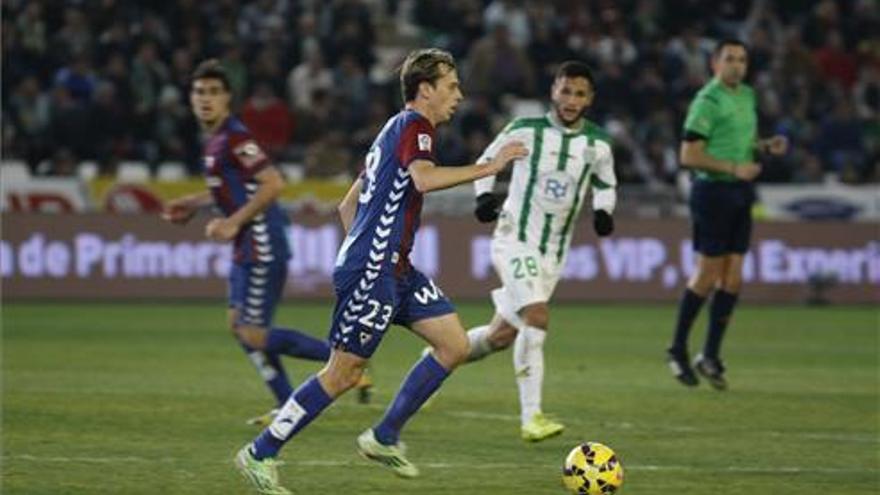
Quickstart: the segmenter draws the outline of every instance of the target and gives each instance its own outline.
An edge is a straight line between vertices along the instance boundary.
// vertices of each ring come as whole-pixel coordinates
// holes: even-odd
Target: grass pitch
[[[559,306],[552,308],[552,334],[548,340],[544,408],[569,425],[564,435],[538,444],[525,444],[518,439],[518,404],[509,351],[461,368],[447,381],[433,405],[417,415],[404,432],[412,460],[422,468],[422,478],[404,481],[355,455],[354,438],[377,419],[421,348],[421,341],[399,327],[390,330],[373,361],[377,389],[372,406],[356,405],[353,394],[342,398],[283,450],[282,480],[298,494],[563,494],[559,468],[567,451],[583,439],[604,442],[618,452],[627,473],[622,495],[876,494],[880,485],[880,396],[878,372],[878,310],[871,308],[740,307],[725,346],[731,390],[719,394],[704,384],[692,391],[675,383],[664,366],[663,353],[674,317],[673,306]],[[231,464],[233,453],[258,432],[243,420],[272,406],[268,392],[224,327],[224,306],[220,304],[4,304],[2,319],[2,494],[250,494]],[[330,304],[287,304],[280,311],[275,321],[324,336]],[[465,324],[481,324],[491,316],[490,306],[472,304],[459,306]],[[315,363],[286,360],[287,369],[296,383],[319,368]],[[696,324],[691,348],[703,340],[704,319]]]

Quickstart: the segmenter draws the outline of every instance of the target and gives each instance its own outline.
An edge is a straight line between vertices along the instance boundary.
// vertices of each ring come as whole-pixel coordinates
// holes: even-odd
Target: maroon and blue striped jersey
[[[271,165],[271,161],[252,136],[246,126],[236,117],[230,116],[215,133],[207,137],[203,145],[202,163],[206,181],[218,209],[228,217],[249,201],[260,185],[254,176]],[[234,260],[238,263],[256,263],[263,264],[287,260],[291,256],[286,234],[287,218],[277,203],[273,202],[262,212],[258,214],[240,230],[234,241]]]
[[[337,258],[336,269],[340,271],[362,271],[390,273],[399,276],[406,274],[411,268],[409,256],[420,221],[423,197],[413,184],[408,167],[415,160],[436,161],[433,149],[435,134],[434,127],[425,117],[413,110],[406,109],[391,118],[385,125],[373,143],[365,159],[365,168],[361,176],[362,184],[355,216],[348,234],[341,247]]]

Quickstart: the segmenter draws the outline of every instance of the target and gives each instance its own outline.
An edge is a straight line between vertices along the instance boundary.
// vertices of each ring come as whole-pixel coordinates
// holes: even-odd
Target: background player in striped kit
[[[514,141],[502,147],[488,164],[457,167],[437,166],[434,152],[435,126],[450,119],[462,97],[453,57],[442,50],[429,49],[412,52],[403,63],[400,78],[405,108],[386,123],[365,157],[365,170],[346,195],[338,210],[347,234],[338,254],[334,278],[337,302],[330,331],[333,352],[327,365],[315,376],[296,389],[270,426],[251,444],[242,448],[236,457],[237,468],[262,493],[289,493],[278,481],[275,458],[282,447],[337,398],[353,386],[392,322],[406,327],[427,341],[435,350],[420,359],[410,371],[380,422],[357,437],[358,453],[391,468],[399,477],[416,477],[420,471],[405,457],[399,438],[403,426],[467,355],[468,344],[463,326],[449,301],[435,283],[412,266],[408,257],[419,225],[423,194],[499,173],[510,161],[526,155],[522,144]]]
[[[565,426],[544,416],[541,407],[544,366],[543,344],[549,327],[549,303],[565,262],[573,230],[585,201],[588,188],[592,190],[593,225],[597,235],[608,236],[613,230],[613,213],[616,201],[614,165],[610,140],[604,131],[583,116],[594,98],[594,79],[588,65],[575,61],[567,61],[558,70],[551,90],[552,108],[545,116],[534,118],[518,118],[509,123],[477,161],[483,163],[491,160],[502,146],[513,140],[524,142],[529,152],[522,166],[514,168],[507,198],[502,205],[493,191],[495,178],[490,176],[475,183],[477,198],[476,216],[482,222],[498,221],[492,239],[492,262],[503,286],[491,292],[496,313],[491,323],[468,330],[470,353],[467,361],[474,361],[514,344],[513,359],[521,406],[521,437],[527,441],[539,441],[561,433]]]
[[[234,242],[234,261],[229,273],[229,296],[228,325],[280,405],[290,396],[292,388],[280,358],[281,354],[312,360],[327,361],[330,352],[328,343],[298,331],[271,326],[274,312],[283,291],[290,252],[286,235],[287,219],[275,201],[284,186],[284,180],[242,122],[232,114],[230,109],[231,93],[227,76],[217,60],[206,60],[199,65],[192,75],[190,99],[193,112],[203,131],[203,168],[209,191],[183,197],[170,201],[162,215],[164,219],[176,223],[187,223],[200,208],[214,204],[224,215],[210,220],[205,229],[205,235],[213,240]],[[254,424],[268,424],[274,415],[274,410],[248,421]]]
[[[751,208],[755,198],[754,181],[761,172],[761,166],[754,162],[755,150],[780,155],[787,152],[788,140],[780,135],[762,140],[757,139],[757,115],[754,89],[742,82],[747,72],[748,58],[746,46],[739,40],[723,40],[716,47],[712,61],[715,76],[697,94],[690,106],[684,125],[680,156],[681,165],[693,171],[694,179],[689,200],[693,230],[693,246],[697,254],[697,267],[682,296],[672,344],[667,350],[667,362],[674,376],[684,385],[695,386],[699,382],[688,358],[687,342],[691,326],[710,292],[715,291],[711,304],[706,340],[701,353],[695,357],[694,367],[715,389],[726,389],[725,368],[720,358],[721,343],[738,299],[742,281],[742,269],[745,254],[748,250],[752,227]]]

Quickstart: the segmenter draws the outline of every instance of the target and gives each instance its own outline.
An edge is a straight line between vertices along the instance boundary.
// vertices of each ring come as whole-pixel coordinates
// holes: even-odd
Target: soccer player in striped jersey
[[[229,307],[227,317],[230,329],[272,393],[278,406],[284,403],[293,390],[280,359],[281,354],[311,360],[326,361],[330,354],[329,344],[299,331],[272,326],[274,310],[281,297],[287,273],[287,263],[291,255],[285,229],[289,221],[275,201],[284,187],[283,178],[245,126],[230,110],[231,93],[228,78],[217,60],[206,60],[198,66],[192,75],[190,98],[193,112],[204,133],[202,165],[209,190],[175,199],[166,204],[163,218],[173,223],[186,224],[200,208],[214,204],[223,215],[209,221],[205,228],[206,237],[219,241],[232,241],[234,245],[234,260],[229,275]],[[260,425],[269,424],[276,410],[252,419],[248,423]]]
[[[387,466],[402,478],[416,477],[420,471],[405,457],[399,438],[403,426],[467,355],[468,344],[463,326],[449,301],[435,283],[412,266],[409,256],[420,221],[423,194],[496,174],[526,153],[521,143],[511,142],[500,148],[487,164],[456,167],[438,166],[435,156],[435,126],[450,119],[462,97],[453,57],[442,50],[429,49],[412,52],[403,63],[400,77],[405,108],[386,122],[366,156],[364,173],[356,180],[338,209],[347,235],[339,251],[334,277],[337,302],[330,328],[331,359],[319,373],[296,389],[273,422],[254,442],[242,448],[236,456],[236,466],[258,491],[269,494],[290,493],[279,483],[275,459],[280,449],[336,399],[352,387],[392,323],[405,326],[425,340],[434,348],[413,366],[381,420],[356,438],[359,454]]]
[[[480,222],[497,221],[491,244],[492,263],[503,285],[491,293],[496,313],[491,323],[468,330],[470,346],[469,362],[513,345],[513,360],[521,407],[521,438],[526,441],[539,441],[561,433],[565,426],[544,415],[541,408],[544,371],[543,347],[549,326],[549,303],[564,266],[574,227],[589,193],[591,193],[594,231],[600,236],[611,235],[614,225],[612,214],[616,203],[614,164],[609,137],[599,126],[583,117],[594,98],[594,79],[589,66],[577,61],[567,61],[559,67],[551,90],[552,108],[545,116],[533,118],[518,118],[509,123],[484,152],[478,162],[490,161],[502,146],[513,140],[522,141],[530,152],[522,165],[514,168],[506,200],[501,205],[493,190],[495,181],[493,175],[475,182],[477,201],[476,215]]]
[[[755,150],[781,156],[788,150],[788,142],[782,134],[766,139],[757,139],[756,95],[753,89],[743,82],[747,70],[748,58],[746,46],[739,40],[724,40],[717,45],[712,60],[714,78],[701,88],[690,105],[684,125],[680,156],[681,165],[693,171],[694,179],[689,199],[693,231],[693,246],[697,254],[697,267],[682,296],[672,342],[667,351],[667,362],[677,381],[687,386],[697,386],[698,380],[694,368],[717,390],[726,390],[725,368],[720,358],[721,343],[737,302],[742,282],[742,266],[750,242],[752,226],[751,209],[755,198],[754,181],[761,172],[761,165],[755,162]],[[688,337],[693,322],[711,291],[715,291],[709,309],[709,323],[703,349],[695,358],[693,369],[688,358]]]

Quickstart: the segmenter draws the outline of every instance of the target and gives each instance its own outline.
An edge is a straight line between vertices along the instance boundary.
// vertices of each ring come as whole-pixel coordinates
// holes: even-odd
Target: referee
[[[757,140],[757,117],[754,90],[742,82],[747,70],[748,56],[745,44],[737,40],[724,40],[717,45],[712,58],[714,77],[697,93],[688,110],[680,152],[681,165],[693,170],[694,180],[690,198],[693,246],[697,254],[697,269],[689,281],[681,299],[673,341],[667,351],[667,361],[676,379],[684,385],[693,386],[698,384],[697,372],[719,391],[728,387],[724,375],[725,369],[720,358],[720,349],[725,330],[731,318],[741,288],[743,258],[748,249],[752,227],[751,208],[755,195],[753,181],[761,172],[761,166],[753,160],[756,152],[780,155],[787,151],[788,143],[785,137],[778,135],[766,140]],[[702,351],[695,357],[692,368],[688,356],[688,336],[693,322],[713,288],[707,336]]]

